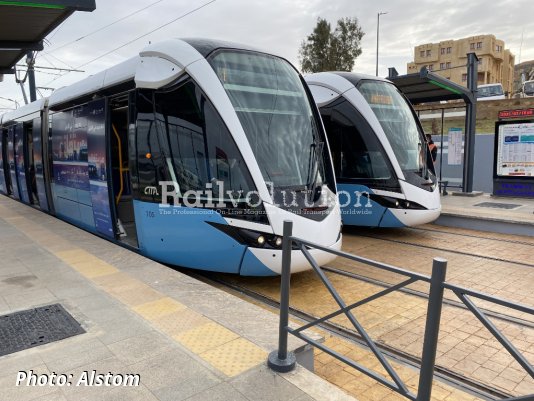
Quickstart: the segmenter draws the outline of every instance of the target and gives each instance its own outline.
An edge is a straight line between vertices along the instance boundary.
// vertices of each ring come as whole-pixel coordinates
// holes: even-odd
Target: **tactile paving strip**
[[[0,356],[9,354],[45,344],[61,340],[73,336],[85,333],[85,331],[75,319],[59,304],[51,305],[0,316]]]

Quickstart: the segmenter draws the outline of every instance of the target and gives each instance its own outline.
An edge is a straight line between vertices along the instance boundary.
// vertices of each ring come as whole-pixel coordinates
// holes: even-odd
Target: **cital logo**
[[[145,186],[144,193],[145,195],[154,196],[159,196],[159,194],[157,188],[158,187],[148,186],[146,188]]]

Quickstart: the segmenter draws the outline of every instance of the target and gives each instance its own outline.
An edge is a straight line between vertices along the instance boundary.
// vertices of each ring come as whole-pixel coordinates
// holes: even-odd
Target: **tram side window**
[[[235,143],[224,123],[213,106],[194,82],[189,81],[170,91],[155,92],[153,113],[138,113],[138,152],[141,162],[143,152],[152,152],[152,161],[154,165],[150,170],[162,171],[147,179],[157,182],[164,176],[166,181],[174,181],[178,190],[178,194],[181,198],[189,191],[200,191],[201,197],[206,198],[211,191],[216,201],[219,193],[223,193],[225,202],[231,200],[228,191],[233,199],[244,200],[248,192],[255,189],[252,179]],[[144,169],[148,171],[146,157],[143,165],[139,164],[140,187],[144,188],[147,184],[142,177]],[[154,157],[155,148],[159,150],[158,155]],[[144,106],[139,105],[140,112]]]
[[[358,111],[346,100],[342,99],[322,108],[321,113],[328,135],[334,161],[334,167],[336,175],[340,181],[356,179],[389,180],[392,176],[390,167],[384,156],[384,151],[372,129]]]
[[[147,201],[161,203],[161,190],[160,181],[171,181],[169,172],[165,164],[165,160],[162,150],[161,142],[155,124],[153,109],[153,91],[139,91],[137,102],[137,141],[136,145],[137,153],[137,177],[139,182],[138,193],[138,198]],[[135,175],[135,169],[131,172]]]

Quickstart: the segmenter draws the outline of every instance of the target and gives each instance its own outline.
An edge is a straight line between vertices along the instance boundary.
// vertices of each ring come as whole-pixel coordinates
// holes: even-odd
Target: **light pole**
[[[379,12],[377,15],[377,40],[376,59],[376,76],[378,76],[378,64],[379,46],[379,26],[380,16],[383,15],[387,14],[389,12]]]

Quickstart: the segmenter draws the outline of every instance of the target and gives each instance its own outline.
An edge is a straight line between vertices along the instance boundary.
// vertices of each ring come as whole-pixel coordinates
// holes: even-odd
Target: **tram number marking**
[[[151,211],[146,211],[145,214],[146,212],[146,217],[149,218],[154,218],[155,216],[155,212]]]

